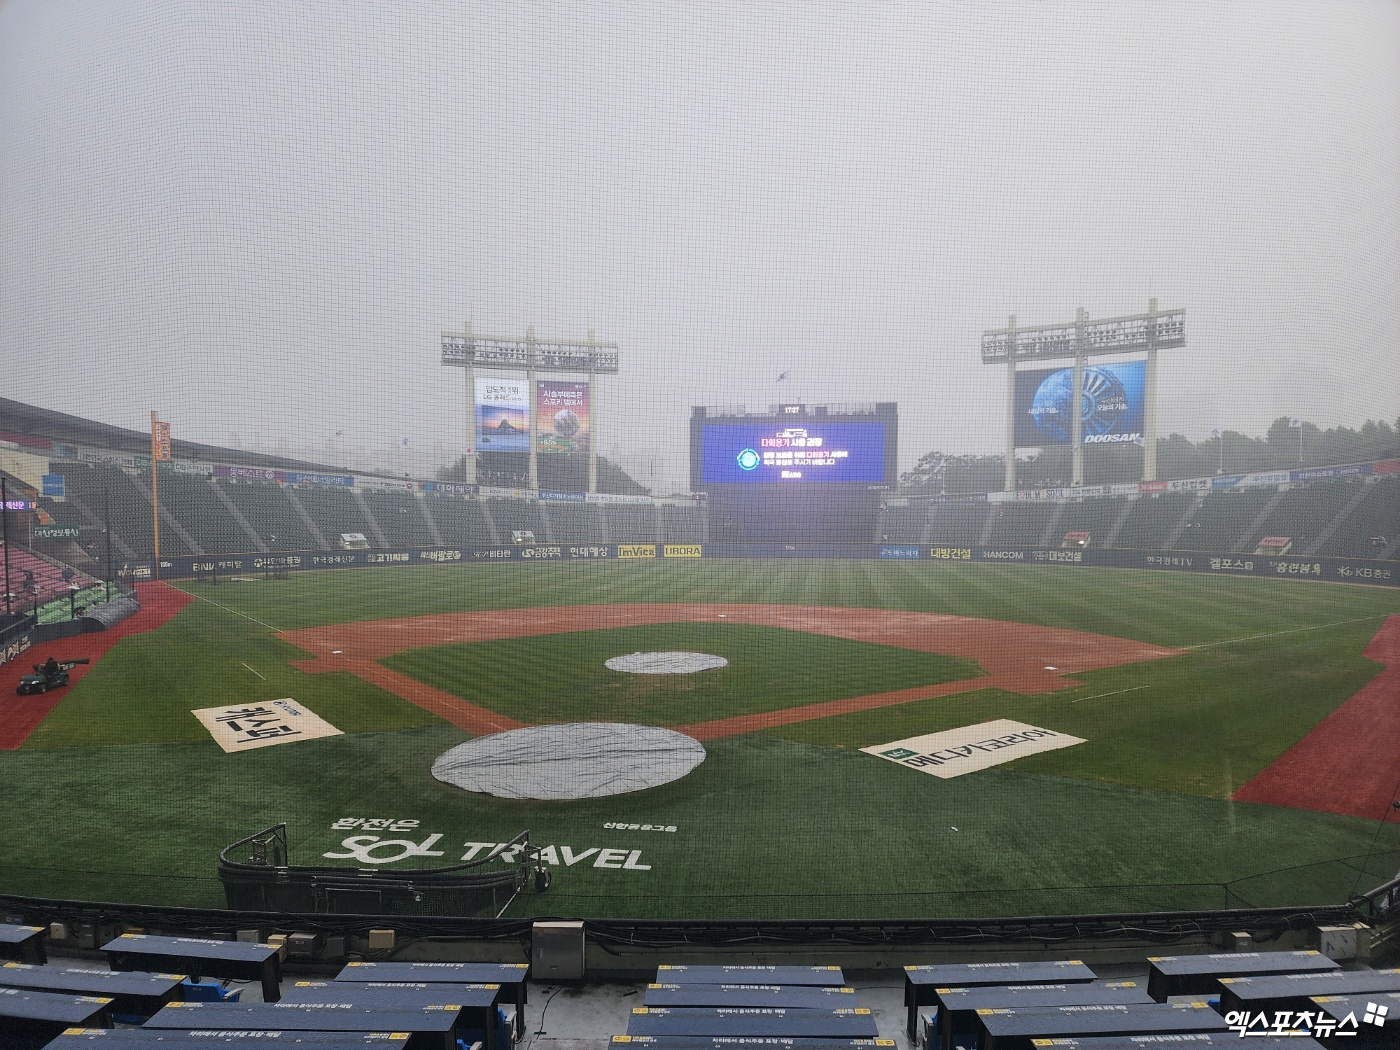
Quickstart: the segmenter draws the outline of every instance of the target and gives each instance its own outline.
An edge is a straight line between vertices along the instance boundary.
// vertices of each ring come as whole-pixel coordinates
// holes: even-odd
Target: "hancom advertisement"
[[[537,449],[538,453],[582,453],[587,451],[589,436],[589,390],[587,381],[539,380],[536,385],[536,407]]]
[[[885,425],[881,422],[841,422],[819,423],[808,421],[799,427],[770,424],[704,425],[701,440],[701,482],[706,483],[831,483],[850,482],[883,483],[885,479]]]
[[[528,381],[523,378],[492,375],[476,377],[476,439],[478,452],[509,451],[520,451],[529,449],[529,422]]]
[[[1087,366],[1083,369],[1081,442],[1085,445],[1143,443],[1145,361],[1139,360]],[[1074,369],[1060,368],[1017,371],[1015,397],[1016,411],[1015,445],[1022,448],[1072,444]]]

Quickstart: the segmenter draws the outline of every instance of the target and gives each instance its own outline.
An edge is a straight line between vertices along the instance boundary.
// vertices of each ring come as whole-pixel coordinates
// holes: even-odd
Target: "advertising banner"
[[[66,494],[66,477],[62,474],[46,474],[41,476],[42,495],[46,497],[64,498]]]
[[[327,474],[286,471],[283,478],[287,483],[296,484],[308,484],[312,485],[350,487],[355,484],[354,476],[331,475]]]
[[[524,451],[529,449],[529,403],[528,382],[524,378],[495,375],[483,375],[476,378],[476,442],[479,452],[512,451]]]
[[[67,538],[76,539],[80,537],[80,528],[76,526],[48,525],[39,525],[34,528],[34,534],[36,538],[45,539],[63,539]]]
[[[267,468],[248,467],[228,465],[213,465],[212,472],[214,476],[263,481],[283,481],[283,472]]]
[[[1085,739],[1004,718],[946,731],[860,748],[863,752],[944,779],[949,779],[996,766],[1025,756],[1085,743]]]
[[[1367,476],[1372,475],[1372,464],[1366,463],[1342,466],[1304,469],[1290,471],[1290,479],[1293,483],[1342,477]]]
[[[721,483],[885,482],[885,424],[880,422],[807,423],[801,427],[788,427],[773,423],[704,426],[702,434],[701,481],[708,484]]]
[[[168,461],[172,459],[171,427],[168,422],[154,421],[152,425],[152,445],[154,458],[158,461]]]
[[[581,453],[587,451],[589,436],[589,385],[583,381],[539,380],[536,385],[536,404],[537,452],[542,453]]]
[[[1145,361],[1130,361],[1086,366],[1083,370],[1081,443],[1086,444],[1141,444],[1143,439]],[[1016,395],[1015,446],[1020,447],[1040,447],[1072,444],[1074,368],[1057,369],[1033,369],[1016,372]]]
[[[478,492],[478,486],[474,484],[434,481],[427,481],[419,483],[423,491],[435,493],[442,495],[467,496],[476,496]]]
[[[268,746],[341,734],[339,730],[289,697],[265,703],[250,703],[214,708],[199,709],[191,711],[226,753],[234,753]]]

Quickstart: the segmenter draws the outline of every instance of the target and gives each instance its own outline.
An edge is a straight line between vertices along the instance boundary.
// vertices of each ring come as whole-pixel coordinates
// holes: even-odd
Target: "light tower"
[[[616,343],[597,343],[591,329],[586,341],[538,340],[531,325],[524,340],[476,336],[469,320],[461,333],[443,332],[441,338],[441,363],[465,369],[470,426],[466,457],[467,483],[477,483],[479,408],[476,371],[525,373],[525,405],[528,436],[528,488],[538,489],[538,465],[537,372],[586,375],[589,394],[588,492],[597,492],[597,442],[594,430],[598,416],[597,399],[592,397],[596,375],[618,373],[618,355]]]
[[[1073,323],[1018,329],[1014,314],[1004,329],[984,331],[980,345],[983,363],[1007,365],[1006,408],[1005,487],[1008,492],[1016,488],[1015,448],[1068,443],[1072,450],[1072,486],[1084,485],[1083,450],[1084,443],[1140,442],[1144,447],[1143,480],[1156,480],[1157,408],[1156,404],[1157,350],[1185,346],[1185,310],[1159,311],[1156,298],[1150,298],[1146,314],[1091,321],[1082,307]],[[1121,419],[1133,414],[1132,398],[1120,389],[1110,391],[1114,381],[1089,364],[1092,356],[1142,354],[1141,431],[1136,434],[1115,428],[1109,412],[1096,409],[1123,400]],[[1064,370],[1046,369],[1043,386],[1032,389],[1018,377],[1041,379],[1039,371],[1017,368],[1021,363],[1074,359],[1070,389],[1064,390]],[[1034,441],[1017,439],[1026,434],[1026,420],[1033,415],[1040,432]],[[1069,422],[1052,414],[1057,407],[1069,408]],[[1040,398],[1047,389],[1065,395],[1057,399],[1047,395],[1043,407]]]

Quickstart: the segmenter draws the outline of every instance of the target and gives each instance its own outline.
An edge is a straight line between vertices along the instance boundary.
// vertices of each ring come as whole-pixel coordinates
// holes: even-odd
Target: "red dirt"
[[[21,677],[32,671],[32,665],[52,656],[59,661],[87,657],[92,663],[74,667],[70,673],[71,684],[79,682],[115,644],[123,638],[153,630],[166,623],[192,600],[192,596],[161,583],[136,583],[141,610],[109,630],[85,634],[36,645],[16,659],[0,668],[0,696],[5,718],[0,723],[0,750],[16,750],[68,693],[65,689],[38,695],[16,696],[15,690]]]
[[[1392,812],[1391,803],[1400,788],[1400,616],[1390,616],[1362,653],[1384,667],[1380,673],[1275,761],[1234,793],[1234,799],[1382,820]]]
[[[516,721],[386,669],[373,661],[398,652],[421,647],[675,622],[716,621],[775,627],[974,659],[988,676],[677,727],[698,739],[714,739],[807,720],[991,687],[1030,696],[1076,685],[1070,674],[1176,655],[1177,651],[1134,641],[1076,631],[938,614],[838,607],[701,604],[697,603],[554,607],[462,613],[336,625],[288,631],[278,636],[315,656],[292,664],[305,672],[348,671],[428,710],[466,731],[477,735],[519,727]]]

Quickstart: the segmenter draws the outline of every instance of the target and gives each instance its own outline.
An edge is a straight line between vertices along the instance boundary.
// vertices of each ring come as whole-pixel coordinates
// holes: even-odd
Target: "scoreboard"
[[[798,405],[780,406],[777,413],[711,417],[706,409],[693,409],[691,433],[691,490],[712,492],[716,486],[750,485],[803,487],[829,484],[881,489],[894,486],[897,470],[897,405],[883,402],[864,412],[834,414],[825,409]]]

